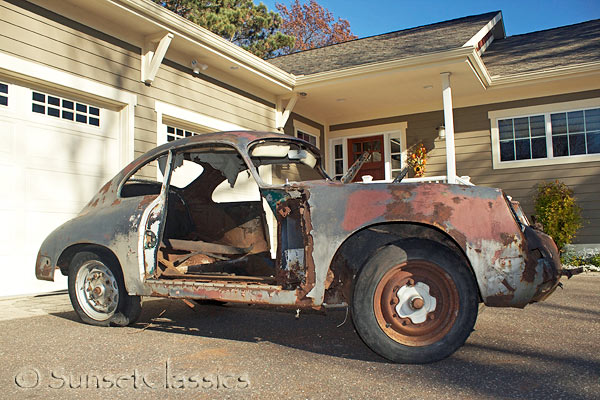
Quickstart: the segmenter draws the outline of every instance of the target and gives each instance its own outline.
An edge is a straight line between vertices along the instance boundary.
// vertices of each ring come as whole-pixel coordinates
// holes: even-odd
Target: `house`
[[[600,20],[507,38],[500,11],[393,32],[264,61],[148,0],[45,1],[0,0],[0,161],[4,170],[0,211],[5,228],[0,234],[0,296],[48,291],[66,287],[64,278],[52,284],[35,280],[33,271],[37,251],[42,239],[60,223],[76,215],[103,183],[134,158],[161,143],[183,136],[215,131],[243,129],[281,131],[312,141],[322,149],[330,175],[340,176],[363,149],[372,149],[374,155],[364,170],[376,180],[391,180],[404,164],[409,146],[422,141],[430,152],[427,173],[423,180],[502,187],[522,204],[531,215],[534,186],[541,180],[560,179],[572,187],[588,221],[577,237],[577,243],[591,246],[600,243],[600,207],[596,199],[600,193]]]

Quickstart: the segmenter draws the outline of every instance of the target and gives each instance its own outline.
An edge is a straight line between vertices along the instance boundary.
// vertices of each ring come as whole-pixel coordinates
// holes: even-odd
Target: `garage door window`
[[[167,141],[170,142],[179,139],[192,136],[199,134],[198,133],[180,128],[175,127],[173,126],[167,125]]]
[[[8,85],[4,83],[0,82],[0,106],[8,106]]]
[[[40,92],[32,91],[32,112],[38,113],[75,122],[93,126],[100,126],[100,109],[87,104],[78,102],[60,97]]]

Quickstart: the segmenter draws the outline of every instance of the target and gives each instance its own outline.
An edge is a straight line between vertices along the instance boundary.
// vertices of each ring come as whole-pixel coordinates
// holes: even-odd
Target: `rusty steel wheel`
[[[459,297],[457,289],[451,277],[441,268],[432,262],[424,260],[415,260],[392,267],[384,276],[376,287],[373,301],[376,319],[381,329],[395,341],[408,346],[422,346],[437,342],[449,331],[458,316]]]
[[[387,246],[375,253],[362,269],[356,280],[352,304],[353,318],[357,331],[365,343],[376,352],[393,361],[407,363],[425,363],[440,360],[451,354],[464,343],[472,330],[477,314],[478,295],[475,281],[463,258],[448,248],[427,240],[410,239]]]
[[[68,281],[69,296],[74,309],[82,321],[92,325],[106,326],[111,325],[125,326],[135,322],[141,313],[141,302],[139,296],[131,296],[126,291],[120,267],[116,261],[104,252],[83,251],[75,255],[70,263]]]

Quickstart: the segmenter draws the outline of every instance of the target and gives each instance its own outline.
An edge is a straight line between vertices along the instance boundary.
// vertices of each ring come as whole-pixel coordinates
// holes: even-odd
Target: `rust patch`
[[[498,295],[488,296],[486,299],[485,303],[487,306],[494,307],[505,307],[510,305],[514,297],[514,294],[496,294]]]
[[[327,290],[331,285],[333,283],[334,277],[334,273],[330,270],[332,269],[328,269],[326,278],[324,286]]]
[[[452,216],[453,210],[452,208],[443,203],[439,202],[434,204],[434,216],[435,220],[441,224],[445,222],[450,220]]]
[[[284,218],[285,218],[291,213],[291,209],[287,206],[284,206],[279,209],[279,214]]]
[[[510,285],[506,279],[505,278],[502,282],[502,283],[511,293],[515,292],[515,289]]]
[[[116,198],[118,199],[115,199],[113,203],[112,202],[111,206],[116,206],[120,204],[121,203],[121,199],[120,198]]]
[[[101,188],[99,192],[101,195],[105,195],[109,191],[111,184],[112,181],[109,181]]]
[[[374,219],[386,213],[387,203],[392,197],[389,192],[370,190],[360,190],[351,193],[347,201],[344,219],[342,224],[342,228],[347,231],[353,231]]]

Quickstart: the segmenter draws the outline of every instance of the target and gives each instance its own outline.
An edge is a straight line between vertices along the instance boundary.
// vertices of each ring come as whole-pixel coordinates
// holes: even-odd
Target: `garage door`
[[[12,84],[0,81],[0,166],[3,178],[0,188],[0,296],[5,296],[41,292],[66,288],[66,281],[61,274],[57,274],[58,282],[52,283],[36,281],[34,265],[38,249],[45,236],[63,222],[75,216],[103,184],[117,172],[119,153],[119,113],[88,101],[81,101],[69,95]]]

